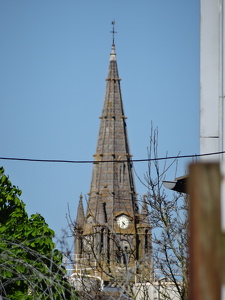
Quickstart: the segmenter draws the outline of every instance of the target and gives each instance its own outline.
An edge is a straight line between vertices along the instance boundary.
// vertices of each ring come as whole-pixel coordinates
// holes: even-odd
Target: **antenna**
[[[114,46],[115,33],[117,33],[114,29],[115,21],[116,20],[112,21],[111,25],[112,23],[112,32],[111,30],[113,40],[113,44]]]

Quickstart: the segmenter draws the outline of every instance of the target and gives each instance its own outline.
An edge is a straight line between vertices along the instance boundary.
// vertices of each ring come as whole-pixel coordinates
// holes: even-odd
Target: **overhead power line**
[[[20,161],[35,162],[54,163],[65,163],[82,164],[86,164],[90,163],[90,164],[102,162],[127,162],[127,160],[104,160],[100,161],[90,160],[67,160],[49,159],[45,159],[25,158],[5,157],[0,157],[0,160]],[[220,151],[222,152],[215,152],[211,153],[186,155],[170,156],[154,158],[136,159],[130,159],[130,162],[136,163],[137,162],[145,162],[156,161],[172,159],[194,158],[195,158],[207,156],[217,155],[225,153],[225,151]]]

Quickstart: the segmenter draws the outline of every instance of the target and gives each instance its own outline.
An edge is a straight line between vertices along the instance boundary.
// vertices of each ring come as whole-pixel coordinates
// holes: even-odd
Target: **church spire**
[[[110,58],[108,71],[108,75],[106,79],[106,89],[104,102],[102,112],[96,152],[95,156],[95,162],[93,168],[92,178],[88,204],[88,209],[93,215],[97,222],[102,223],[102,220],[107,219],[108,225],[113,226],[116,215],[124,213],[130,216],[131,220],[135,220],[134,215],[138,213],[138,209],[133,175],[131,158],[128,141],[127,131],[121,92],[119,74],[117,64],[114,37],[115,32],[114,28],[115,22],[113,22],[113,42],[110,54]]]
[[[129,147],[125,113],[124,112],[117,61],[116,57],[115,42],[115,22],[113,22],[113,38],[109,61],[108,74],[106,80],[106,87],[102,113],[100,117],[100,125],[97,143],[96,151],[94,155],[94,159],[90,189],[88,196],[87,210],[84,217],[83,210],[82,198],[79,203],[77,221],[78,229],[75,233],[75,253],[80,254],[84,257],[87,264],[95,265],[92,260],[98,259],[101,265],[94,273],[98,272],[104,281],[108,282],[113,276],[122,278],[121,274],[121,270],[127,270],[126,264],[135,271],[137,259],[141,261],[150,246],[149,239],[150,232],[149,228],[144,225],[140,215],[137,203],[137,196],[135,188],[131,156]],[[145,218],[146,212],[146,208],[144,204],[142,213]],[[127,278],[127,273],[124,273],[124,278]],[[86,257],[90,257],[90,261],[86,259]],[[86,267],[89,271],[90,266]],[[83,224],[81,228],[78,227]]]

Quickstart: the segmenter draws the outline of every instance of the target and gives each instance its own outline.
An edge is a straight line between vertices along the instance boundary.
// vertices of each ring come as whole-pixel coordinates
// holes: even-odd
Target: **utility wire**
[[[23,158],[8,157],[0,157],[0,160],[20,161],[36,162],[53,163],[65,163],[82,164],[86,164],[91,163],[91,164],[95,163],[114,162],[126,162],[129,160],[104,160],[100,161],[90,160],[72,160],[44,159]],[[145,162],[156,161],[172,159],[194,158],[223,154],[224,155],[225,151],[220,151],[222,152],[217,152],[201,154],[189,155],[168,156],[164,157],[153,158],[139,159],[130,159],[129,161],[134,163],[139,162]]]

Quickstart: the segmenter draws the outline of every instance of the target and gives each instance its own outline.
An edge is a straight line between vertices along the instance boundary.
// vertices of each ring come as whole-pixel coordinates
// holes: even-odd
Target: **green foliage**
[[[0,296],[4,299],[23,299],[27,300],[36,299],[52,300],[63,299],[77,299],[76,295],[66,278],[66,272],[62,265],[62,253],[55,249],[55,245],[53,241],[54,231],[49,228],[43,217],[39,214],[34,214],[29,218],[25,210],[25,204],[19,198],[22,192],[10,182],[8,178],[4,173],[4,169],[0,166]]]

